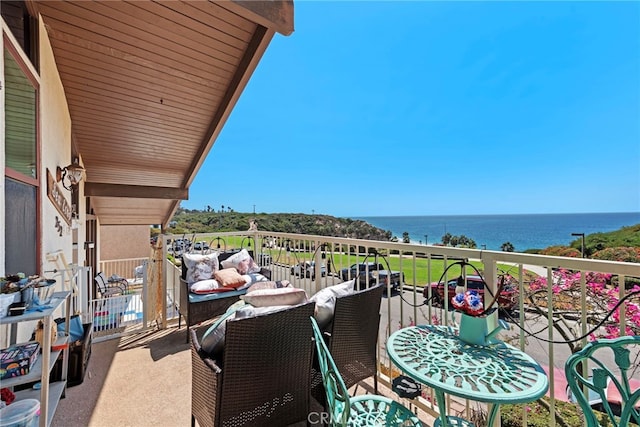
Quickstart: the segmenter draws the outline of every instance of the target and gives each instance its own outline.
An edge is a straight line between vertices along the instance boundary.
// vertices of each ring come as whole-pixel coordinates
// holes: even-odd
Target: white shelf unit
[[[28,374],[17,377],[0,380],[1,387],[14,387],[22,384],[39,381],[41,385],[40,390],[28,389],[15,392],[17,400],[32,398],[40,401],[40,414],[39,423],[40,427],[49,427],[58,404],[66,389],[69,353],[68,344],[70,317],[70,305],[69,301],[70,291],[55,292],[51,300],[43,311],[30,311],[18,316],[9,316],[0,318],[0,325],[11,325],[15,327],[22,322],[42,320],[44,325],[43,334],[43,343],[40,354]],[[66,344],[64,350],[52,351],[52,338],[51,327],[55,324],[54,317],[55,313],[64,303],[65,309],[66,329],[65,334],[57,339],[55,343],[56,347]],[[50,384],[49,375],[61,351],[64,352],[64,359],[61,380]]]

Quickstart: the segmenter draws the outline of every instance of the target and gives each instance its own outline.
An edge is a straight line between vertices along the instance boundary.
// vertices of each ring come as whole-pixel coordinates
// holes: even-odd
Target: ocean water
[[[626,226],[640,224],[640,211],[630,213],[602,213],[490,215],[425,216],[354,217],[384,230],[388,230],[401,241],[404,232],[408,232],[412,243],[425,243],[425,234],[428,244],[441,243],[443,235],[447,233],[454,235],[464,235],[474,240],[480,249],[485,245],[487,250],[499,250],[503,243],[510,242],[518,252],[536,248],[540,249],[556,245],[567,245],[572,241],[581,237],[571,236],[571,233],[583,233],[587,234],[614,231]]]

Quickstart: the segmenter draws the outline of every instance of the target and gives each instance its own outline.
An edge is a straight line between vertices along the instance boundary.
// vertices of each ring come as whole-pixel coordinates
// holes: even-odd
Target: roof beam
[[[85,196],[100,197],[114,197],[137,198],[167,199],[172,200],[184,200],[188,199],[188,189],[164,187],[142,186],[85,182],[84,189]]]
[[[157,224],[157,217],[151,216],[147,216],[133,219],[129,218],[124,218],[120,216],[115,217],[106,217],[101,220],[100,225],[146,225]]]
[[[267,28],[271,28],[281,34],[287,36],[293,33],[294,29],[294,5],[292,0],[261,0],[257,1],[253,0],[234,0],[227,2],[223,1],[218,4],[242,16]]]

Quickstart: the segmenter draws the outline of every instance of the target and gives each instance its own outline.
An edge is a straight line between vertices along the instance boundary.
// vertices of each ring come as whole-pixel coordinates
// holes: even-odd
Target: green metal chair
[[[376,395],[349,396],[348,390],[323,339],[322,334],[315,320],[312,316],[311,318],[318,359],[330,414],[329,426],[385,426],[389,427],[400,426],[422,426],[420,420],[406,407],[384,396]]]
[[[629,376],[634,372],[628,373],[631,366],[631,350],[639,351],[640,347],[640,336],[627,336],[613,339],[602,339],[588,343],[583,349],[570,356],[565,365],[565,373],[571,392],[582,409],[588,427],[596,427],[600,425],[589,401],[595,395],[599,396],[600,404],[614,426],[619,427],[627,426],[631,421],[640,425],[640,389],[633,391]],[[615,387],[621,398],[620,405],[610,402],[607,397],[607,388]],[[588,374],[587,364],[593,366],[592,375]],[[615,366],[609,361],[612,355]]]

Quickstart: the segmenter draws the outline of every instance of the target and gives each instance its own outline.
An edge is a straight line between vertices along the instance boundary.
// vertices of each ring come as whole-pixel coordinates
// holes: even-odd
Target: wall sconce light
[[[57,167],[56,170],[56,181],[61,182],[64,188],[70,191],[72,190],[72,187],[78,185],[83,178],[85,170],[79,163],[77,157],[73,162],[73,163],[63,168]],[[68,180],[68,184],[64,182]]]

